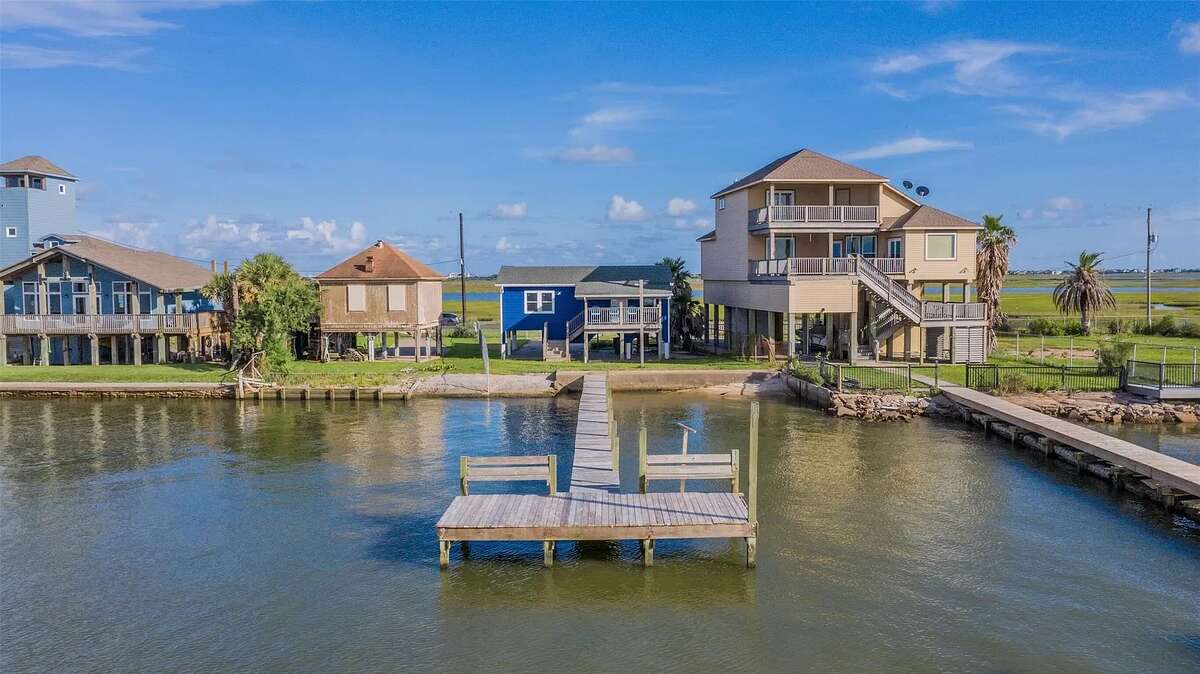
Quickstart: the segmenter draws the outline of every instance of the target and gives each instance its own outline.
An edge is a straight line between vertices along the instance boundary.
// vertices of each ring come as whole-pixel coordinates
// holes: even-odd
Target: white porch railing
[[[0,334],[153,334],[157,333],[186,334],[199,325],[197,313],[179,314],[95,315],[27,315],[21,314],[0,316]]]
[[[986,305],[982,303],[954,303],[925,301],[923,305],[923,317],[927,320],[983,320],[986,316]]]
[[[657,326],[661,320],[661,308],[656,307],[588,307],[584,314],[585,326],[589,328],[595,326],[602,327],[641,326]]]
[[[750,273],[755,276],[833,275],[857,274],[857,258],[817,258],[785,258],[750,261]],[[904,258],[863,258],[870,264],[886,274],[899,274],[904,272]]]
[[[879,222],[879,207],[875,205],[777,205],[766,208],[753,209],[749,211],[749,222],[751,226],[770,223],[862,223],[867,224]]]

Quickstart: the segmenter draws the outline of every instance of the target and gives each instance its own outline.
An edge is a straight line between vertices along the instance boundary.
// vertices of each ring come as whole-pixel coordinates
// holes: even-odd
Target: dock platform
[[[611,396],[606,373],[589,373],[584,377],[578,411],[571,476],[569,483],[571,493],[594,492],[615,492],[619,489],[620,483],[612,430]]]

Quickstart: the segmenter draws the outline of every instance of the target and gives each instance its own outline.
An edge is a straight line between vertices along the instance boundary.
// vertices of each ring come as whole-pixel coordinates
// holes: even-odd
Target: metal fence
[[[818,365],[821,376],[834,389],[840,391],[863,391],[897,393],[908,393],[927,389],[931,386],[924,379],[932,380],[934,388],[938,385],[939,379],[938,364],[928,366],[905,364],[869,366],[856,366],[833,363],[821,360]]]
[[[1127,381],[1130,384],[1161,388],[1200,387],[1200,371],[1196,364],[1154,362],[1131,360],[1126,363]]]
[[[1097,366],[1013,365],[967,364],[965,380],[968,388],[980,390],[1007,390],[1015,392],[1021,390],[1044,391],[1106,391],[1118,389],[1121,385],[1121,375],[1119,371],[1109,371]]]
[[[1102,335],[1096,336],[1042,335],[1023,332],[996,332],[996,346],[991,352],[993,356],[1005,356],[1045,362],[1048,358],[1052,360],[1067,360],[1069,365],[1078,360],[1084,362],[1094,360],[1101,346],[1121,341],[1129,343],[1132,349],[1132,359],[1142,361],[1200,363],[1200,347],[1163,344],[1141,343],[1136,341],[1141,335]]]

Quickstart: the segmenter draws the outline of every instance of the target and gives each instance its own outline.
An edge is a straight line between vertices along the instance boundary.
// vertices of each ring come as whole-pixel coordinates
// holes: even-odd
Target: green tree
[[[1001,223],[1003,215],[997,216],[986,214],[983,217],[983,229],[977,237],[977,275],[976,282],[979,301],[985,303],[989,342],[994,346],[995,341],[994,326],[1004,317],[999,306],[1003,283],[1009,270],[1009,255],[1011,246],[1018,241],[1013,229]]]
[[[686,262],[681,258],[664,257],[657,263],[669,269],[672,277],[672,295],[670,305],[670,321],[672,341],[690,350],[694,336],[698,335],[701,328],[699,317],[699,303],[693,300],[690,279],[691,275],[686,266]]]
[[[1098,269],[1103,253],[1084,251],[1080,253],[1077,263],[1066,262],[1071,268],[1070,274],[1053,290],[1053,302],[1062,313],[1069,314],[1074,311],[1079,311],[1084,334],[1090,334],[1092,314],[1103,308],[1116,308],[1117,304],[1116,298],[1101,277]]]
[[[243,364],[258,354],[257,365],[262,373],[284,372],[292,358],[288,340],[293,332],[307,331],[311,320],[320,311],[319,290],[313,283],[304,279],[280,256],[270,253],[262,253],[249,260],[245,260],[233,273],[220,273],[201,289],[203,296],[222,302],[233,339],[234,365]]]

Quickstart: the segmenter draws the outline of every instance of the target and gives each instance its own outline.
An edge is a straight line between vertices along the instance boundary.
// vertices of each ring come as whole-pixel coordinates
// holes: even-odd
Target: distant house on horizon
[[[34,243],[35,253],[0,270],[3,291],[0,306],[0,349],[5,364],[136,364],[212,356],[229,347],[219,306],[200,294],[200,288],[213,278],[214,272],[184,259],[161,252],[130,247],[90,235],[76,234],[49,234]]]
[[[619,345],[618,358],[630,358],[638,339],[645,339],[641,346],[648,354],[650,339],[655,340],[659,358],[670,358],[670,300],[672,293],[672,277],[669,269],[661,265],[610,265],[606,266],[501,266],[495,284],[501,289],[500,306],[502,357],[514,356],[517,351],[517,332],[537,332],[541,334],[540,357],[547,360],[571,358],[571,344],[579,343],[584,362],[589,362],[592,340],[604,334],[614,335]]]
[[[319,320],[320,358],[324,359],[354,347],[360,334],[367,340],[367,359],[375,360],[377,347],[383,348],[385,356],[400,357],[400,333],[407,333],[413,340],[412,356],[417,362],[441,353],[440,317],[442,312],[442,282],[445,276],[388,243],[380,240],[314,277],[320,289],[321,315]],[[388,332],[394,336],[390,351],[386,346]]]

